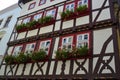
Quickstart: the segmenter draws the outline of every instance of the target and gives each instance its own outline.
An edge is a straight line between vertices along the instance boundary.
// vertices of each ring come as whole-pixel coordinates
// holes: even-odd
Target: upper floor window
[[[61,47],[62,49],[66,49],[71,50],[72,49],[73,41],[74,36],[72,35],[70,36],[62,37],[62,42]]]
[[[38,19],[42,18],[43,13],[37,13],[39,14],[35,14],[33,18],[33,19],[37,21]]]
[[[26,17],[28,18],[23,19],[22,23],[26,24],[26,23],[30,22],[31,17]]]
[[[44,50],[48,55],[50,51],[51,41],[53,39],[50,39],[46,40],[40,41],[39,50],[41,49]]]
[[[79,6],[87,5],[88,7],[88,0],[79,0],[77,4],[79,8]]]
[[[34,51],[36,43],[28,43],[30,44],[26,44],[25,53],[30,53]]]
[[[65,5],[65,10],[74,11],[75,7],[75,2],[70,3]]]
[[[89,36],[90,38],[89,33],[80,33],[82,34],[77,34],[77,35],[76,39],[77,37],[76,42],[76,47],[79,48],[85,46],[89,47]]]
[[[39,5],[42,5],[46,3],[46,0],[40,0]]]
[[[52,9],[46,11],[46,16],[52,16],[54,18],[56,14],[56,8]]]
[[[15,46],[13,51],[13,55],[16,55],[22,51],[23,45],[17,45],[19,46]]]
[[[1,25],[3,20],[0,20],[0,25]]]
[[[34,2],[30,4],[28,10],[33,9],[35,7],[36,3],[37,2]]]
[[[5,23],[4,27],[8,27],[9,24],[11,20],[12,16],[8,17]]]

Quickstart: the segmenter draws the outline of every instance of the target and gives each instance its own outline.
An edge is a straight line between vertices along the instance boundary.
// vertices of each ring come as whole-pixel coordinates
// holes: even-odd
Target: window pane
[[[10,17],[8,17],[4,26],[4,27],[8,27],[8,25],[11,20],[12,16]]]
[[[38,14],[34,16],[34,20],[36,20],[36,21],[42,17],[42,13],[40,14]]]

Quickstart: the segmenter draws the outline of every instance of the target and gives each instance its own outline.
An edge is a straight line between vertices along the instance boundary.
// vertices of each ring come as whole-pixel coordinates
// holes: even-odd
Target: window
[[[35,6],[36,2],[34,2],[30,4],[28,10],[33,9]]]
[[[40,0],[39,5],[42,5],[46,3],[46,0]]]
[[[8,27],[8,25],[12,17],[11,15],[10,17],[8,17],[5,23],[4,27]]]
[[[56,8],[52,9],[51,9],[47,11],[46,12],[46,16],[52,16],[54,19],[56,15]]]
[[[45,51],[48,55],[50,51],[51,42],[51,39],[46,40],[40,41],[39,51],[41,49],[45,50]]]
[[[60,47],[63,49],[66,49],[71,50],[73,45],[73,37],[75,36],[69,36],[65,37],[62,37],[62,43]]]
[[[3,20],[0,20],[0,25],[1,25]]]
[[[66,4],[65,7],[65,12],[66,10],[73,11],[74,11],[75,7],[75,2],[71,2],[73,3]]]
[[[15,46],[13,51],[13,55],[16,55],[22,51],[22,49],[23,45],[17,45],[19,46]]]
[[[78,3],[78,7],[79,6],[87,5],[88,7],[88,0],[81,0],[79,1],[78,1],[77,5]]]
[[[34,51],[35,47],[35,44],[37,43],[28,43],[30,44],[26,44],[25,53],[30,53]]]
[[[35,14],[33,18],[33,19],[37,21],[39,19],[42,17],[43,13],[37,13],[39,14]]]
[[[85,46],[89,47],[89,33],[84,33],[80,34],[77,34],[77,35],[76,39],[77,37],[76,41],[77,39],[76,43],[76,47],[81,48],[79,47]]]
[[[31,17],[28,17],[22,20],[24,21],[22,23],[26,24],[26,23],[30,22]]]

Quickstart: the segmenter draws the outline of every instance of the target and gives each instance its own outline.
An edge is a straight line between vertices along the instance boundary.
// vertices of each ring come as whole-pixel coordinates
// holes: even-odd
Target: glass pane
[[[84,35],[84,40],[88,40],[88,35],[86,35],[88,34]]]

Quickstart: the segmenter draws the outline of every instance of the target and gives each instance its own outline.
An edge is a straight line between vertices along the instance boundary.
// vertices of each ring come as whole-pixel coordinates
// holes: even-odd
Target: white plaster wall
[[[76,19],[76,26],[82,25],[85,24],[89,24],[89,16],[82,16],[84,17],[80,17]]]
[[[111,18],[110,13],[110,9],[108,8],[103,10],[102,11],[99,16],[97,20],[98,21],[106,20]],[[93,18],[93,22],[98,14],[98,11],[94,11],[93,13],[92,11]]]
[[[62,29],[64,29],[73,27],[73,21],[75,20],[67,20],[69,21],[64,21],[62,27]]]
[[[4,75],[5,67],[5,65],[2,65],[0,71],[0,75]]]
[[[52,61],[50,65],[49,74],[50,75],[54,74],[53,73],[54,68],[55,64],[54,66],[55,62],[56,61]]]
[[[99,0],[99,3],[98,0],[92,0],[92,9],[96,9],[101,8],[101,7],[103,4],[105,0]],[[109,6],[109,2],[108,1],[110,0],[107,0],[107,4],[106,2],[105,6]]]
[[[83,66],[87,71],[88,73],[88,67],[91,67],[87,65],[89,65],[89,61],[88,58],[86,62]],[[79,67],[74,61],[73,72],[74,75],[76,70],[78,67]],[[79,74],[85,74],[85,72],[80,68],[78,72],[76,73]],[[78,62],[78,63],[82,64],[83,63],[85,59],[81,59],[77,60]]]
[[[47,26],[40,28],[40,30],[39,34],[44,34],[45,33],[52,32],[53,29],[53,25],[48,25],[50,26]]]
[[[93,54],[100,54],[102,48],[106,40],[110,37],[112,33],[112,29],[110,28],[106,29],[98,30],[95,30],[93,36],[94,34],[93,41],[93,45],[94,43],[93,48]],[[113,41],[108,44],[110,45],[107,45],[107,48],[106,52],[113,52]]]
[[[17,39],[20,39],[25,38],[26,32],[21,32],[23,33],[19,33]]]
[[[56,54],[54,53],[57,51],[59,42],[59,37],[57,37],[55,42],[54,47],[52,58],[55,58]]]
[[[11,48],[10,46],[7,52],[9,55],[11,54],[14,47],[12,46]]]
[[[6,32],[0,42],[0,55],[3,55],[4,54],[7,47],[7,43],[9,39],[13,29],[16,23],[17,19],[17,18],[20,14],[21,9],[18,7],[11,9],[10,10],[3,13],[1,13],[2,11],[0,13],[0,20],[3,19],[3,21],[0,27],[0,29],[1,27],[0,32],[3,31],[5,31]],[[8,26],[9,27],[3,28],[3,27],[8,17],[9,17],[12,16],[11,20]],[[8,10],[10,8],[9,6]]]
[[[27,37],[33,36],[37,35],[38,29],[33,30],[29,31],[28,32]]]
[[[108,65],[112,68],[115,73],[116,73],[115,64],[115,58],[113,57],[111,61]],[[93,59],[93,72],[95,68],[99,59],[98,57],[94,58]],[[112,72],[108,69],[107,68],[106,66],[105,68],[102,72],[103,74],[106,73],[110,73]],[[110,56],[105,56],[105,58],[104,56],[102,60],[106,62],[108,62],[106,61],[110,59]],[[104,64],[102,63],[101,62],[100,67],[98,71],[98,73],[99,73],[101,69]]]
[[[21,12],[21,15],[23,15],[36,11],[44,8],[49,6],[62,2],[67,0],[57,0],[50,2],[50,0],[46,0],[46,3],[43,5],[39,6],[39,1],[41,0],[35,0],[31,1],[22,6],[23,8]],[[32,2],[36,2],[35,8],[30,10],[28,10],[29,4],[34,3]]]
[[[55,24],[55,30],[54,31],[60,30],[61,21],[57,21]]]

